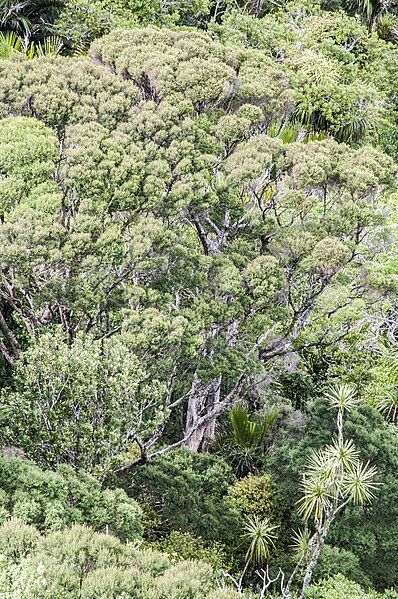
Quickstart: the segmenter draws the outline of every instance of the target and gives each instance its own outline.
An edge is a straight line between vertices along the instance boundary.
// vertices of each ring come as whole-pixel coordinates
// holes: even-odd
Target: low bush
[[[102,490],[100,483],[92,476],[82,472],[76,472],[66,465],[59,466],[56,471],[42,469],[33,463],[19,458],[0,458],[0,523],[12,516],[18,518],[26,524],[33,524],[42,532],[61,530],[76,523],[87,524],[97,531],[107,531],[125,540],[132,540],[140,537],[143,531],[141,521],[141,509],[135,500],[128,497],[122,489]]]

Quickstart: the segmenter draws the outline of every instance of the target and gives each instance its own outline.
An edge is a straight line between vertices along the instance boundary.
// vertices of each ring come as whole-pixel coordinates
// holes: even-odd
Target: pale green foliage
[[[0,229],[2,300],[8,309],[0,340],[4,357],[12,367],[26,346],[36,346],[42,328],[60,324],[72,353],[86,333],[110,346],[113,334],[120,352],[134,356],[130,366],[139,364],[139,375],[131,377],[130,422],[99,447],[112,453],[126,450],[129,436],[143,447],[152,447],[174,408],[187,405],[179,397],[187,397],[195,379],[205,391],[213,380],[220,380],[221,403],[240,376],[264,371],[266,362],[288,351],[310,329],[316,341],[344,333],[364,318],[364,305],[357,305],[347,318],[358,288],[366,285],[366,273],[389,226],[383,193],[392,180],[393,164],[381,151],[368,145],[357,149],[330,139],[285,142],[266,133],[270,123],[289,121],[297,93],[294,68],[259,49],[223,43],[203,32],[151,28],[114,31],[92,44],[89,58],[41,58],[29,63],[17,60],[0,63],[0,115],[9,116],[4,127],[17,130],[21,113],[42,122],[26,121],[29,137],[40,126],[40,137],[50,157],[39,188],[26,184],[21,197],[8,201]],[[64,440],[36,426],[25,419],[20,437],[41,456],[50,444],[69,444],[69,420]],[[12,177],[25,182],[24,164],[30,162],[32,151],[22,143]],[[29,395],[19,370],[14,392]],[[92,413],[80,416],[93,429]],[[73,453],[64,452],[62,460],[75,461]],[[89,413],[94,403],[81,401]],[[211,398],[203,397],[206,406],[213,406]],[[38,442],[29,439],[34,429]],[[322,302],[327,292],[332,301]]]
[[[188,532],[180,532],[174,529],[169,535],[160,541],[151,544],[152,547],[166,554],[172,559],[182,560],[193,559],[202,561],[210,565],[216,570],[229,567],[229,561],[225,554],[225,549],[222,544],[216,541],[206,544],[200,537],[196,537]]]
[[[304,529],[304,530],[301,529],[293,532],[292,540],[290,546],[296,555],[299,560],[304,558],[307,553],[309,548],[309,544],[310,536],[308,531]]]
[[[129,110],[139,97],[135,87],[129,82],[116,79],[105,69],[83,58],[42,57],[32,61],[0,61],[0,116],[20,114],[34,116],[54,129],[59,135],[63,135],[66,125],[78,122],[88,122],[96,120],[109,127],[114,127],[117,122],[125,120]]]
[[[395,348],[384,348],[380,359],[377,364],[372,370],[372,377],[370,383],[365,391],[365,399],[377,407],[388,420],[396,424],[398,421],[398,353]]]
[[[308,590],[306,596],[309,599],[341,599],[345,598],[356,599],[382,599],[383,597],[386,599],[394,599],[397,597],[397,593],[392,590],[381,594],[372,591],[368,592],[364,590],[356,583],[348,580],[343,575],[339,574],[336,576],[315,585]]]
[[[56,192],[57,188],[50,180],[54,169],[57,156],[57,146],[55,137],[52,132],[37,120],[24,117],[11,118],[0,121],[0,167],[2,176],[0,183],[0,212],[4,215],[17,206],[20,201],[42,197]]]
[[[35,548],[40,539],[40,535],[38,531],[34,526],[25,524],[17,518],[12,518],[1,524],[0,547],[0,554],[6,558],[9,558],[17,562],[27,557]]]
[[[114,32],[93,43],[90,52],[96,59],[110,66],[119,74],[124,73],[124,77],[135,81],[144,99],[158,101],[167,99],[172,102],[185,101],[201,112],[210,107],[221,106],[226,102],[237,108],[246,102],[256,102],[271,115],[275,109],[282,110],[288,99],[286,88],[288,81],[283,68],[277,66],[269,59],[258,52],[216,44],[204,33],[150,29],[134,29],[136,30]]]
[[[303,478],[302,485],[303,496],[299,503],[299,512],[307,521],[312,515],[316,521],[321,521],[327,512],[338,507],[340,503],[351,501],[354,505],[368,503],[374,498],[374,493],[378,485],[374,481],[377,471],[375,467],[358,461],[358,455],[352,443],[348,445],[346,441],[344,445],[327,446],[323,451],[314,454],[309,460],[307,471]]]
[[[24,542],[24,552],[17,555],[3,554],[1,558],[0,592],[10,599],[21,599],[25,597],[32,599],[51,599],[55,597],[65,599],[121,599],[180,599],[184,598],[199,599],[204,596],[216,599],[232,599],[237,596],[232,590],[217,591],[214,574],[211,567],[199,561],[184,561],[174,564],[165,556],[157,552],[139,551],[131,545],[123,545],[115,537],[95,533],[87,527],[76,526],[62,533],[55,533],[41,538],[35,531],[14,520],[0,527],[0,548],[5,537],[11,544]]]
[[[340,512],[349,504],[362,505],[369,503],[374,499],[379,483],[375,481],[377,474],[376,467],[361,461],[353,442],[344,438],[344,416],[358,403],[354,390],[348,385],[341,383],[325,394],[329,404],[337,410],[337,437],[333,444],[315,452],[309,457],[306,470],[302,477],[301,490],[303,495],[298,502],[298,513],[304,519],[306,526],[304,531],[294,534],[293,548],[297,556],[297,565],[291,576],[290,583],[296,576],[303,561],[305,565],[305,572],[302,581],[300,599],[304,597],[312,579],[313,573],[332,524]],[[316,531],[310,532],[312,525]]]
[[[79,467],[94,468],[125,448],[129,437],[134,435],[139,427],[143,412],[148,409],[145,395],[138,395],[138,385],[144,374],[137,360],[119,338],[114,338],[98,341],[91,336],[79,334],[72,345],[68,346],[62,333],[57,329],[43,334],[23,355],[16,368],[13,390],[3,390],[3,440],[11,444],[18,444],[29,456],[50,464],[66,462]],[[156,389],[152,389],[152,415],[156,416]],[[7,427],[6,422],[11,412],[15,414]],[[150,414],[144,426],[150,426]]]
[[[256,475],[250,474],[247,476],[234,482],[230,487],[228,493],[232,499],[241,510],[244,515],[252,518],[256,516],[261,519],[269,518],[272,522],[278,521],[278,507],[276,503],[276,490],[270,476],[266,474]]]

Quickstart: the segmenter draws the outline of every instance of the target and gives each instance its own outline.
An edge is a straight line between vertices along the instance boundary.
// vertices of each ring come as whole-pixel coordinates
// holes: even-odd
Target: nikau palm
[[[270,410],[268,414],[262,416],[252,420],[249,415],[248,411],[242,406],[238,404],[229,410],[227,423],[221,431],[216,442],[216,447],[221,454],[227,454],[229,461],[233,466],[237,476],[243,476],[254,469],[255,464],[260,452],[264,447],[267,434],[278,415],[277,410]]]

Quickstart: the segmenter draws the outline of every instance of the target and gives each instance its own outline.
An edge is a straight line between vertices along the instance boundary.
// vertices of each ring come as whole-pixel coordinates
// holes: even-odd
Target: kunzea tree
[[[289,90],[290,70],[260,51],[214,42],[203,33],[146,29],[113,33],[93,43],[90,59],[41,59],[32,62],[28,70],[23,62],[5,63],[2,68],[0,114],[11,115],[0,123],[11,139],[0,150],[4,189],[17,179],[22,192],[6,196],[1,233],[2,354],[11,366],[19,360],[22,350],[40,338],[42,328],[60,324],[72,346],[81,332],[99,340],[119,335],[148,377],[162,389],[162,416],[154,430],[143,428],[132,436],[141,448],[141,461],[175,446],[186,445],[196,451],[213,436],[217,418],[269,368],[270,362],[291,350],[322,308],[321,298],[336,285],[348,289],[343,302],[336,293],[335,314],[367,287],[364,265],[371,262],[386,226],[385,191],[394,171],[390,160],[373,147],[352,148],[331,139],[286,143],[272,135],[272,123],[291,114],[293,91]],[[165,446],[155,446],[176,409],[184,426]],[[31,155],[17,126],[22,122],[32,138],[36,129],[46,149]],[[36,187],[23,164],[39,162]],[[12,148],[21,155],[14,169],[5,158]],[[310,343],[321,343],[325,331],[320,331]]]

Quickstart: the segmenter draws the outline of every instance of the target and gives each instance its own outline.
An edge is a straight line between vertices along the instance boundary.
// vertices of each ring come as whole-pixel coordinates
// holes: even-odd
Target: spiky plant
[[[395,424],[398,424],[398,394],[396,390],[392,391],[386,391],[384,395],[378,400],[377,405],[378,410],[390,421]]]
[[[377,22],[376,28],[378,36],[382,39],[389,42],[398,43],[398,20],[396,16],[389,13],[380,16]]]
[[[269,557],[271,547],[274,547],[274,541],[277,537],[273,532],[279,527],[271,524],[269,518],[261,519],[255,515],[253,518],[248,518],[245,523],[245,531],[243,535],[244,538],[248,539],[250,544],[245,558],[255,563],[259,563]]]
[[[381,17],[381,16],[385,14],[388,8],[388,3],[383,0],[351,0],[351,4],[354,9],[362,16],[365,21],[370,32]]]
[[[270,410],[266,415],[251,419],[247,410],[241,405],[238,404],[228,411],[228,420],[218,435],[215,445],[216,450],[221,454],[227,456],[229,461],[232,465],[237,476],[243,476],[252,470],[260,453],[264,446],[267,434],[278,415],[277,410]]]
[[[58,13],[63,5],[63,0],[21,0],[17,2],[14,0],[0,0],[0,31],[12,31],[24,39],[28,43],[34,39],[39,42],[51,31],[51,27]]]
[[[314,453],[309,457],[307,467],[302,479],[302,496],[298,503],[298,512],[306,523],[306,530],[312,526],[315,530],[304,545],[304,537],[296,536],[295,544],[305,550],[300,553],[299,560],[288,583],[288,591],[293,578],[297,573],[302,562],[306,563],[300,599],[303,599],[311,581],[312,575],[331,525],[338,513],[342,511],[348,504],[361,505],[371,502],[379,485],[375,480],[377,473],[376,468],[368,463],[362,462],[352,440],[344,440],[343,421],[344,414],[352,410],[358,405],[359,401],[354,389],[350,385],[341,384],[331,388],[325,395],[333,409],[337,409],[337,426],[338,434],[336,439],[322,450]]]
[[[274,540],[278,537],[275,533],[278,527],[278,526],[271,524],[269,518],[261,519],[256,515],[252,518],[247,518],[244,525],[244,529],[243,538],[247,540],[249,544],[246,555],[245,564],[241,575],[237,585],[238,589],[242,589],[242,582],[250,563],[259,564],[269,557],[271,548],[274,547]]]
[[[0,58],[8,58],[16,53],[22,53],[24,50],[24,44],[22,39],[15,34],[17,33],[10,31],[6,32],[0,32]]]
[[[42,42],[32,42],[28,44],[13,31],[9,31],[4,33],[0,33],[0,58],[8,58],[13,55],[17,55],[22,56],[28,59],[32,59],[37,56],[55,56],[60,54],[64,45],[60,38],[53,36],[47,38]]]

